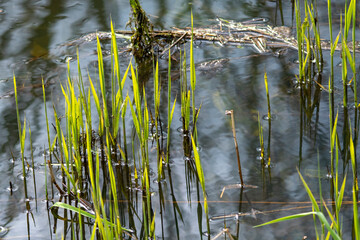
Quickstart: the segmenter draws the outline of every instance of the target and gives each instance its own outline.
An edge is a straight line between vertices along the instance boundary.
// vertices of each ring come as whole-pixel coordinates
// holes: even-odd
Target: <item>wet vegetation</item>
[[[138,0],[130,0],[130,4],[132,11],[132,16],[128,24],[129,24],[132,30],[133,34],[131,39],[132,45],[132,52],[134,56],[138,63],[148,60],[154,55],[153,49],[156,44],[154,37],[151,33],[153,30],[153,26],[147,16],[145,12],[142,8]]]
[[[97,76],[96,80],[88,73],[86,79],[81,71],[80,57],[77,51],[77,77],[71,76],[70,59],[67,60],[67,79],[60,86],[64,103],[62,107],[54,103],[50,112],[46,103],[46,83],[42,82],[43,105],[46,119],[47,145],[48,152],[43,152],[44,160],[46,203],[54,219],[54,232],[61,223],[63,239],[145,239],[168,238],[164,229],[169,224],[175,225],[176,232],[171,238],[181,239],[180,229],[186,220],[177,200],[172,175],[174,149],[172,127],[175,109],[179,107],[181,126],[176,137],[181,138],[185,177],[186,203],[196,205],[197,218],[190,221],[198,224],[198,239],[239,239],[241,218],[257,216],[278,211],[273,209],[261,212],[255,209],[243,212],[241,204],[250,202],[244,193],[260,188],[244,176],[249,172],[242,169],[241,154],[236,133],[235,113],[241,109],[227,110],[229,138],[233,139],[235,147],[231,149],[236,155],[232,163],[239,175],[240,182],[218,188],[220,200],[226,190],[236,189],[240,194],[239,209],[235,214],[211,215],[211,204],[223,200],[211,201],[206,183],[207,175],[203,165],[201,138],[198,132],[203,105],[197,101],[197,78],[194,47],[200,32],[193,28],[193,17],[191,13],[191,30],[173,39],[172,43],[162,46],[155,40],[151,23],[137,0],[130,0],[133,15],[130,22],[133,32],[131,41],[134,60],[130,60],[126,69],[120,69],[118,36],[111,21],[110,66],[105,66],[101,39],[96,34],[97,50]],[[242,44],[249,44],[261,54],[278,55],[278,44],[296,51],[298,55],[296,81],[300,111],[299,161],[292,164],[311,202],[304,202],[312,211],[299,211],[292,215],[281,209],[288,215],[271,221],[252,224],[258,227],[304,217],[312,218],[314,223],[313,231],[316,239],[359,239],[357,155],[359,123],[359,103],[357,98],[356,31],[356,0],[351,0],[346,4],[344,14],[340,16],[341,31],[333,34],[331,0],[328,4],[330,46],[324,46],[317,23],[317,3],[294,1],[296,37],[281,36],[273,27],[218,19],[219,27],[234,32],[233,38],[243,39]],[[317,120],[321,95],[325,92],[328,99],[329,124],[327,133],[330,140],[327,171],[322,175],[322,167],[318,158],[318,168],[310,173],[318,180],[318,192],[312,190],[303,175],[302,139],[308,126]],[[256,176],[271,183],[272,171],[275,167],[271,146],[272,134],[272,122],[277,120],[273,109],[268,72],[263,70],[264,92],[266,115],[262,118],[258,110],[252,120],[257,127],[260,159]],[[29,200],[28,187],[34,185],[36,199],[37,195],[35,173],[32,185],[26,176],[31,169],[35,171],[34,162],[25,157],[25,145],[29,144],[32,157],[33,152],[30,127],[18,106],[18,85],[15,75],[13,79],[22,167],[24,198]],[[336,92],[334,56],[338,52],[342,57],[341,69],[342,89],[340,94]],[[173,94],[174,63],[171,50],[176,45],[179,58],[177,75],[178,95]],[[166,78],[160,76],[163,69],[158,62],[163,55],[167,57]],[[213,40],[226,45],[225,36],[216,35]],[[221,230],[212,228],[212,224],[219,220],[223,222]],[[186,34],[190,34],[189,45],[180,45]],[[26,200],[28,222],[31,217],[31,204]],[[228,221],[236,221],[236,229],[228,229]],[[344,232],[344,222],[351,225],[351,233]],[[322,178],[329,182],[330,189],[322,188]],[[151,76],[142,68],[144,61],[151,70]],[[330,75],[324,72],[325,64],[330,64]],[[167,211],[172,211],[171,223],[167,222]],[[345,205],[351,205],[351,214],[343,210]],[[154,55],[154,46],[159,48],[161,55]],[[261,203],[272,206],[279,203],[270,201]],[[323,198],[324,193],[330,192],[330,199]],[[346,198],[346,191],[351,191],[351,199]],[[154,82],[150,87],[146,83],[150,79]],[[124,90],[126,85],[131,86],[128,92]],[[110,68],[111,74],[104,74]],[[158,33],[158,38],[165,37]],[[330,63],[326,63],[329,56]],[[170,200],[164,196],[171,196]]]
[[[313,4],[308,4],[305,0],[305,17],[301,19],[300,5],[297,1],[295,5],[297,32],[299,55],[299,74],[297,77],[300,87],[306,97],[312,89],[312,85],[316,83],[318,87],[329,92],[330,152],[330,168],[328,174],[331,184],[331,202],[326,202],[322,196],[322,190],[320,178],[320,167],[318,171],[320,198],[317,200],[298,169],[299,175],[312,204],[312,211],[293,215],[274,220],[260,225],[260,226],[302,217],[313,215],[317,239],[329,239],[330,235],[333,239],[341,239],[344,234],[342,230],[342,220],[341,209],[343,202],[345,189],[347,182],[347,178],[352,178],[352,203],[353,207],[352,234],[352,239],[360,239],[358,212],[358,180],[357,171],[356,148],[354,144],[357,142],[359,125],[358,118],[358,111],[355,56],[355,51],[351,51],[348,45],[348,36],[352,32],[352,50],[354,50],[356,45],[355,30],[356,1],[352,0],[346,6],[344,14],[344,19],[341,18],[341,31],[333,42],[331,21],[332,23],[331,0],[328,1],[330,40],[331,48],[330,52],[331,64],[331,72],[327,89],[322,85],[321,78],[324,63],[319,33],[315,22],[316,9]],[[337,129],[338,121],[338,111],[334,104],[334,69],[333,60],[334,52],[340,38],[341,44],[342,67],[343,95],[342,105],[344,112],[343,138],[342,147],[338,135]],[[349,112],[349,87],[352,91],[353,97],[354,114],[352,117]],[[305,109],[309,106],[308,110],[312,111],[312,106],[311,99],[303,100]],[[339,165],[343,165],[343,171],[339,170]],[[347,171],[348,168],[352,176],[348,176]],[[348,69],[348,65],[350,67],[352,74]],[[311,104],[307,104],[308,100]],[[342,177],[339,175],[343,173]],[[317,216],[318,220],[314,217]]]

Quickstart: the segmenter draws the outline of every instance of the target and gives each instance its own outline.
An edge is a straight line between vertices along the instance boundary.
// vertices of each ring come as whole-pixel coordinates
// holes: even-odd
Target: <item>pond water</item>
[[[322,176],[321,180],[324,199],[330,199],[330,179],[325,176],[330,165],[329,144],[329,112],[328,93],[314,86],[307,99],[303,100],[294,75],[298,73],[297,51],[289,49],[279,56],[271,53],[260,54],[252,47],[223,46],[214,43],[195,41],[195,62],[199,67],[202,63],[217,59],[230,59],[216,69],[197,70],[196,105],[202,105],[197,125],[200,155],[204,172],[209,205],[211,237],[215,237],[226,226],[235,239],[302,239],[305,235],[312,239],[315,235],[313,219],[309,217],[254,229],[254,226],[279,217],[312,210],[309,199],[297,171],[298,167],[315,195],[319,197],[319,180],[316,176],[319,163]],[[77,77],[76,47],[65,43],[92,32],[110,30],[110,15],[117,29],[125,29],[130,13],[129,2],[124,0],[110,1],[95,0],[87,1],[27,1],[14,0],[0,2],[0,97],[0,171],[2,178],[0,185],[0,239],[59,239],[64,235],[71,240],[68,226],[62,220],[54,218],[45,200],[45,178],[50,179],[45,173],[43,152],[47,150],[47,137],[42,90],[40,86],[42,78],[47,84],[47,107],[51,110],[53,103],[59,110],[64,101],[59,85],[66,80],[67,69],[66,60],[70,58],[71,75]],[[180,117],[180,81],[174,77],[172,95],[178,97],[171,129],[171,168],[172,187],[168,181],[162,183],[162,193],[157,184],[152,181],[153,205],[156,212],[156,236],[160,239],[199,239],[207,234],[205,215],[199,215],[197,185],[189,181],[189,162],[184,160]],[[186,1],[154,0],[142,3],[156,29],[184,28],[190,26],[190,11],[193,10],[195,27],[213,25],[217,16],[242,21],[262,17],[271,25],[294,27],[293,6],[290,1],[241,0],[237,1],[207,0],[190,2]],[[28,199],[24,197],[20,148],[13,88],[13,73],[18,81],[21,120],[25,115],[31,130],[35,166],[36,196],[34,188],[32,170],[28,175]],[[88,73],[96,79],[97,67],[96,41],[80,43],[79,48],[81,68],[85,80]],[[225,110],[234,110],[237,139],[239,146],[244,182],[258,187],[253,189],[227,189],[220,199],[223,186],[240,183],[230,117],[225,115]],[[339,113],[339,129],[343,127],[344,112],[342,105],[341,59],[338,52],[335,56],[335,88],[340,90],[335,95],[335,105]],[[258,112],[264,129],[264,138],[266,149],[270,144],[271,168],[262,168],[259,154]],[[326,3],[318,3],[318,20],[322,38],[329,39]],[[352,205],[344,204],[343,221],[344,238],[350,239],[352,224]],[[344,1],[333,1],[334,23],[334,34],[340,30],[340,13]],[[267,103],[264,78],[267,72],[272,115],[271,130],[266,119]],[[325,50],[325,64],[322,76],[324,87],[329,77],[329,52]],[[167,79],[167,59],[160,59],[161,79]],[[167,91],[165,83],[162,100],[164,107],[161,113],[166,118]],[[125,70],[131,58],[125,54],[121,59],[121,69]],[[152,94],[153,81],[151,78],[146,84],[148,94]],[[25,156],[31,160],[30,145],[27,141]],[[350,184],[345,193],[345,199],[352,199]],[[173,73],[179,70],[179,63],[173,61]],[[104,51],[110,50],[110,42],[103,42]],[[129,40],[119,40],[120,45],[125,47],[129,44]],[[125,85],[125,91],[131,91],[130,78]],[[164,198],[164,207],[160,211],[160,195]],[[56,194],[50,204],[59,200],[60,195]],[[349,107],[349,115],[354,115],[354,108]],[[105,65],[109,66],[110,58],[105,58]],[[342,174],[352,172],[347,167]],[[10,182],[13,186],[13,192],[9,192]],[[27,200],[31,207],[30,212],[26,205]],[[54,123],[54,118],[49,118],[50,123]],[[179,207],[175,211],[175,200]],[[155,173],[151,180],[157,179]],[[339,130],[339,139],[343,136]],[[125,220],[124,226],[130,223]],[[157,171],[154,164],[152,170]]]

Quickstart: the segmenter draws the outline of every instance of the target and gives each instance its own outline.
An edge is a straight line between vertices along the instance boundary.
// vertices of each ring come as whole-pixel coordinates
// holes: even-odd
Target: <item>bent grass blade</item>
[[[74,212],[79,213],[84,216],[90,218],[94,220],[97,220],[97,217],[94,215],[81,209],[65,203],[60,202],[56,202],[51,208],[58,207],[65,209],[70,210]],[[113,227],[115,227],[115,225],[107,220],[101,218],[102,223],[103,222],[106,222]],[[132,232],[132,230],[128,229],[122,227],[122,230],[129,232]]]
[[[319,219],[325,226],[330,233],[333,238],[337,240],[341,240],[340,236],[332,229],[326,218],[322,212],[308,212],[304,213],[296,214],[281,218],[276,219],[256,226],[254,226],[254,228],[263,226],[276,223],[285,221],[299,218],[312,215],[316,215]]]
[[[253,227],[259,227],[271,224],[285,221],[289,220],[303,217],[312,215],[317,216],[322,224],[324,224],[327,229],[332,237],[337,240],[341,240],[341,238],[338,233],[334,231],[332,227],[329,223],[324,215],[320,210],[318,205],[311,191],[298,169],[297,170],[298,172],[302,182],[307,192],[312,203],[312,205],[315,210],[316,211],[297,214],[292,215],[276,219],[259,225]]]

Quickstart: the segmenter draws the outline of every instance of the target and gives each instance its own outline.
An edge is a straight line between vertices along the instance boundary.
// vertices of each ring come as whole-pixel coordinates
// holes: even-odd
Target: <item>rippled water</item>
[[[318,194],[318,180],[311,174],[317,169],[319,156],[321,171],[326,173],[329,162],[329,116],[328,95],[324,90],[309,116],[304,115],[295,76],[297,72],[297,51],[289,50],[279,57],[271,53],[259,54],[251,47],[224,46],[203,42],[196,42],[195,60],[197,64],[216,59],[229,58],[220,68],[197,71],[196,102],[203,105],[197,122],[201,158],[204,170],[211,217],[211,233],[213,237],[226,225],[235,239],[300,239],[305,235],[312,238],[315,234],[312,218],[307,218],[256,229],[253,226],[278,217],[311,210],[307,195],[297,173],[296,166],[302,171],[314,192]],[[0,172],[2,179],[0,186],[0,238],[39,239],[60,239],[65,225],[60,220],[56,223],[45,202],[43,154],[47,152],[47,137],[42,95],[41,78],[47,83],[47,106],[51,109],[52,103],[60,107],[64,101],[58,84],[66,80],[66,59],[71,58],[72,76],[76,77],[76,47],[64,44],[90,32],[110,30],[110,15],[117,29],[124,29],[130,13],[129,3],[125,1],[24,1],[13,0],[0,2],[0,145]],[[153,0],[143,2],[143,6],[157,29],[169,29],[175,26],[181,28],[190,26],[190,10],[193,9],[195,26],[205,26],[213,24],[216,16],[242,21],[260,17],[268,19],[268,24],[293,27],[292,3],[282,2],[282,15],[277,1],[195,1],[191,3],[186,1]],[[164,183],[165,208],[162,227],[158,216],[156,229],[158,238],[175,239],[176,235],[172,197],[178,201],[183,221],[177,216],[180,239],[198,239],[206,231],[205,218],[200,229],[198,224],[196,187],[191,185],[189,197],[186,181],[187,175],[182,149],[181,134],[176,130],[181,127],[180,116],[180,105],[176,105],[172,128],[172,149],[171,170],[175,196],[171,196],[168,184]],[[19,88],[19,107],[31,128],[34,153],[37,194],[33,191],[33,171],[27,174],[29,185],[29,199],[24,199],[21,161],[12,78],[15,73]],[[263,80],[265,70],[268,76],[271,106],[273,117],[271,129],[271,169],[262,170],[257,149],[259,145],[257,114],[261,117],[267,114],[266,94]],[[245,183],[259,187],[255,189],[227,189],[221,199],[220,194],[224,186],[238,183],[239,179],[230,118],[223,113],[229,109],[234,109],[237,134]],[[96,76],[97,55],[95,42],[86,42],[79,46],[82,73]],[[319,14],[318,18],[322,38],[329,39],[327,20],[327,9],[325,3],[318,3]],[[321,181],[325,199],[329,198],[329,179],[325,177]],[[333,2],[335,20],[340,19],[339,10],[343,5],[343,1]],[[337,65],[335,79],[336,88],[341,89],[341,67]],[[265,144],[268,145],[269,130],[267,121],[261,118],[264,129]],[[167,75],[167,60],[162,58],[160,67],[164,80]],[[351,232],[351,221],[346,221],[342,224],[347,237]],[[175,77],[173,85],[173,96],[180,93],[179,82]],[[131,58],[122,55],[121,66],[123,71]],[[323,78],[327,82],[329,72],[327,56]],[[351,216],[351,206],[344,205],[344,217]],[[154,183],[154,205],[158,204],[158,188]],[[338,93],[336,102],[342,119],[341,97]],[[339,21],[334,21],[334,32],[339,31]],[[150,95],[153,84],[151,79],[147,84]],[[109,42],[103,42],[103,48],[110,50]],[[173,62],[174,73],[179,69],[178,63]],[[26,201],[30,203],[31,215],[26,208]],[[121,47],[130,43],[126,40],[121,40]],[[31,159],[29,143],[26,158]],[[336,55],[335,64],[341,63],[341,59]],[[214,219],[223,215],[232,215],[227,218]],[[105,59],[105,65],[109,66],[109,58]],[[166,117],[166,109],[161,113]],[[162,101],[167,102],[165,94]],[[56,195],[54,201],[59,201]],[[347,192],[346,197],[352,196]]]

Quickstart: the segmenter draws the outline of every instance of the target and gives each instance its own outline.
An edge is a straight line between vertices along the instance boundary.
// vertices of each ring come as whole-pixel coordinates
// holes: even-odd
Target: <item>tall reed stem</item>
[[[232,126],[232,130],[234,141],[237,157],[238,167],[239,177],[240,175],[241,186],[243,187],[244,185],[242,173],[241,167],[240,156],[238,146],[236,135],[235,127],[235,123],[233,114],[233,110],[226,110],[225,113],[226,115],[230,115],[231,117]]]

